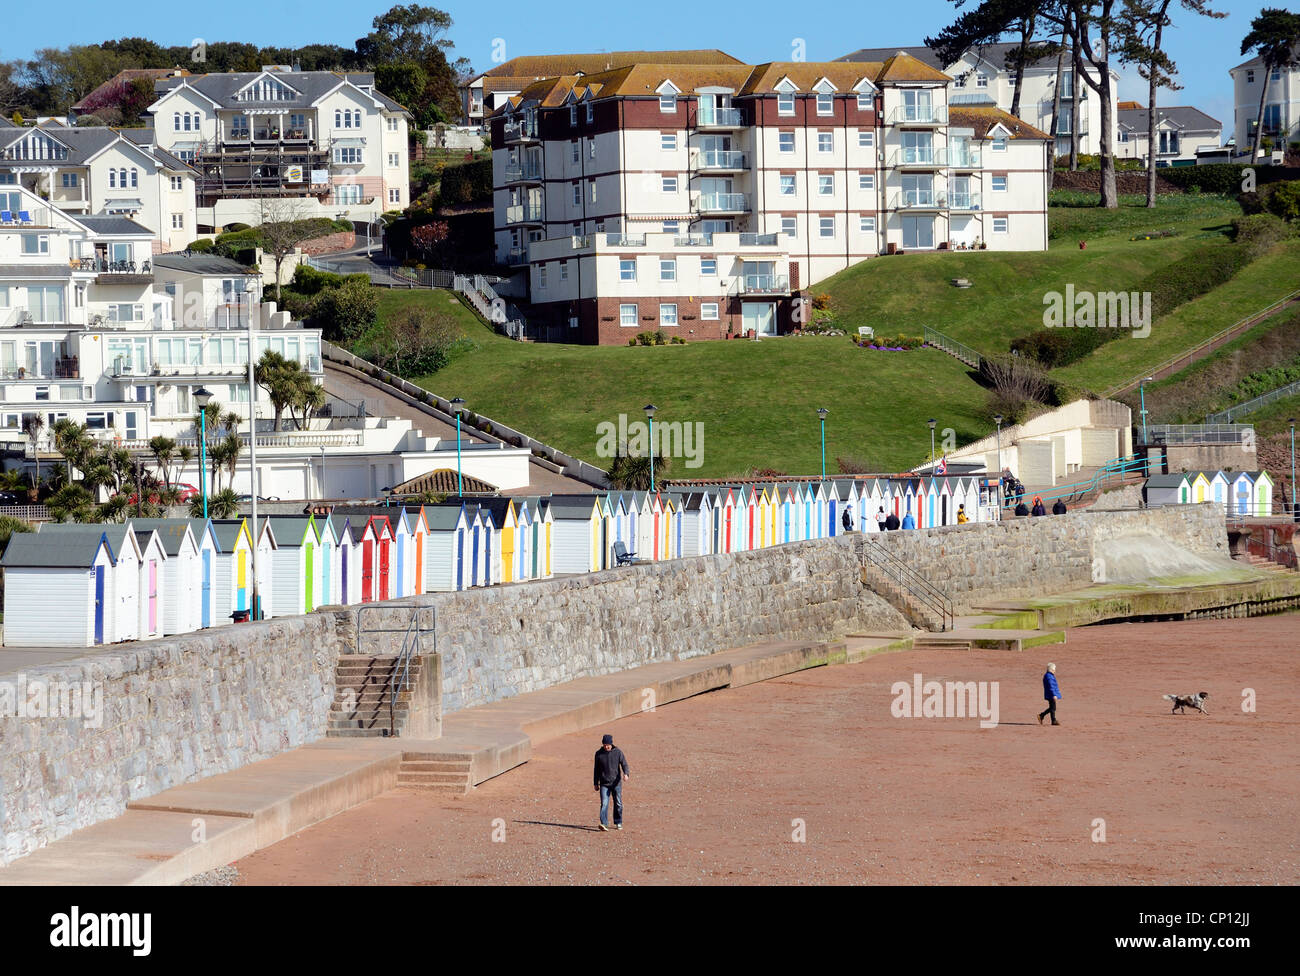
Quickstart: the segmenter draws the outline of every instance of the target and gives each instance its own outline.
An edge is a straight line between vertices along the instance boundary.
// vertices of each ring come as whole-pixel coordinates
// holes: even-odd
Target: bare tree
[[[320,231],[309,222],[312,213],[304,200],[288,197],[261,197],[259,201],[260,224],[258,232],[263,249],[273,257],[275,272],[275,298],[279,302],[281,275],[283,263],[299,245],[317,235]]]

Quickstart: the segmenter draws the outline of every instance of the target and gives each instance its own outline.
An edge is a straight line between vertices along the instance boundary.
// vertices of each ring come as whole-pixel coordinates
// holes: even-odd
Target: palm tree
[[[1272,72],[1278,70],[1289,69],[1300,61],[1300,15],[1281,8],[1265,8],[1251,21],[1251,30],[1241,43],[1241,55],[1253,49],[1261,59],[1263,71],[1260,86],[1260,98],[1251,157],[1252,163],[1258,158],[1263,138],[1263,125],[1266,97]]]
[[[612,489],[627,491],[641,491],[650,489],[651,480],[650,473],[651,468],[649,456],[631,456],[621,452],[614,458],[607,475]],[[656,486],[662,486],[662,480],[672,466],[668,457],[656,456],[654,460],[654,473]],[[622,445],[622,451],[626,451],[626,445]]]
[[[170,471],[170,466],[176,455],[176,443],[174,439],[162,436],[155,436],[149,441],[149,445],[165,486],[170,486],[171,482]]]
[[[235,433],[230,433],[220,444],[224,448],[222,460],[232,487],[239,457],[242,451],[243,443],[241,438]]]
[[[278,432],[284,410],[293,403],[298,387],[296,376],[301,371],[299,363],[295,360],[288,360],[282,355],[268,348],[262,355],[255,367],[255,383],[266,390],[273,406],[274,414],[273,430]]]
[[[290,410],[301,410],[302,414],[301,422],[295,414],[294,419],[295,427],[300,430],[308,429],[311,417],[315,412],[323,408],[326,402],[326,394],[323,387],[313,382],[307,374],[299,374],[301,380],[297,388]]]
[[[97,520],[107,522],[123,522],[129,515],[132,507],[128,496],[124,493],[115,493],[104,503],[98,507]]]
[[[64,486],[48,498],[46,503],[48,511],[53,520],[59,522],[80,522],[91,521],[97,516],[94,497],[81,484],[71,483]]]
[[[35,474],[33,490],[38,501],[41,480],[40,475],[39,450],[38,443],[41,432],[44,427],[44,421],[40,414],[34,413],[23,416],[22,428],[32,445],[35,464]]]
[[[83,426],[66,418],[60,418],[51,428],[56,449],[65,457],[67,481],[71,483],[74,460],[83,458],[86,447],[86,432]]]
[[[178,448],[176,453],[178,474],[184,471],[185,467],[195,458],[195,450],[187,445],[183,445]]]
[[[208,501],[208,517],[216,519],[230,518],[238,515],[239,505],[238,497],[232,488],[226,488],[209,496]],[[200,518],[203,516],[203,501],[201,497],[194,497],[190,503],[190,517]]]

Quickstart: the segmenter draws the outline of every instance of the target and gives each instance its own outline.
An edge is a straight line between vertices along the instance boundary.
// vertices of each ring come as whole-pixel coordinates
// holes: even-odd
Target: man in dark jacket
[[[845,532],[851,532],[853,529],[853,524],[851,510],[847,507],[843,510],[842,521],[842,525]]]
[[[1060,726],[1056,716],[1056,702],[1060,700],[1062,696],[1055,676],[1056,664],[1049,663],[1043,677],[1044,697],[1047,703],[1047,708],[1038,715],[1039,725],[1043,723],[1044,718],[1050,714],[1052,726]]]
[[[594,786],[600,797],[599,826],[602,831],[609,830],[608,811],[611,795],[614,802],[614,829],[622,830],[623,806],[621,795],[622,778],[630,779],[630,772],[624,755],[613,743],[612,735],[604,734],[602,741],[602,745],[595,755],[594,768]]]
[[[900,529],[900,522],[896,514],[890,512],[886,518],[884,528],[889,531],[895,531]]]
[[[1030,515],[1030,510],[1021,500],[1017,505],[1014,511],[1015,516],[1020,517],[1026,517]]]
[[[1058,498],[1054,504],[1052,509],[1053,515],[1059,515],[1066,514],[1067,508],[1063,500]]]

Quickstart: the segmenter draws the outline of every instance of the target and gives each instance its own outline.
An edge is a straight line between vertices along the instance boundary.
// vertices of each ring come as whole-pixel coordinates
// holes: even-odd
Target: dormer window
[[[777,97],[777,109],[778,115],[785,116],[793,116],[795,113],[795,99],[793,93],[779,93]]]
[[[818,116],[828,116],[833,114],[833,95],[828,93],[818,93],[816,97],[816,111]]]
[[[670,114],[675,114],[677,110],[677,98],[675,94],[671,93],[665,93],[660,95],[659,99],[660,109],[661,113]]]

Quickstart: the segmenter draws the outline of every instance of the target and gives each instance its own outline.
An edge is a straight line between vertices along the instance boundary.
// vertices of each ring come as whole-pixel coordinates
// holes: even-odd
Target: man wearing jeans
[[[622,830],[623,806],[621,795],[622,777],[630,778],[630,772],[622,751],[614,746],[612,735],[604,734],[602,741],[602,745],[595,755],[594,766],[594,786],[600,796],[599,829],[606,832],[609,828],[608,811],[610,798],[613,797],[614,813],[614,829]]]

